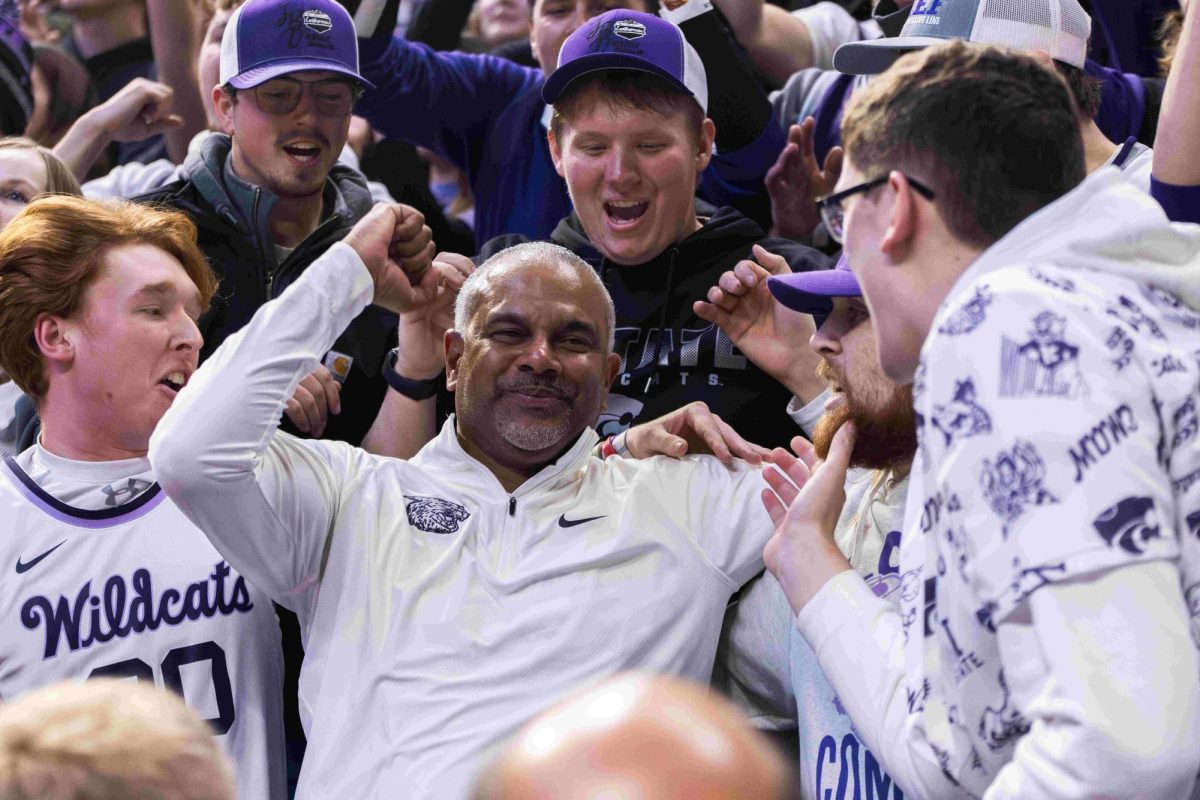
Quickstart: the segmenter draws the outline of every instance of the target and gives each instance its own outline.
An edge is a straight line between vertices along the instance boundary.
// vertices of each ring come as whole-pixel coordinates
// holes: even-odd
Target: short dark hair
[[[1101,89],[1103,82],[1099,79],[1088,75],[1081,68],[1055,60],[1054,63],[1059,75],[1063,78],[1067,85],[1078,112],[1088,119],[1093,119],[1099,111],[1101,102]]]
[[[667,115],[678,113],[683,115],[696,142],[700,141],[705,114],[693,96],[676,88],[660,77],[641,71],[616,69],[602,71],[583,76],[569,84],[554,104],[550,128],[556,139],[560,139],[563,124],[582,111],[590,110],[597,102],[606,104],[610,108],[621,107],[652,111]]]
[[[870,177],[891,170],[904,170],[934,190],[938,209],[952,235],[973,246],[988,247],[1026,218],[1077,186],[1086,175],[1081,137],[1072,101],[1064,81],[1032,58],[995,47],[953,41],[910,53],[853,95],[844,115],[841,132],[848,160]]]

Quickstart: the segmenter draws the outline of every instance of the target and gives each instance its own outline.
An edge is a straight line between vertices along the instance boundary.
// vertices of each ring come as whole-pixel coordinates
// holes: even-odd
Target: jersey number
[[[212,641],[172,649],[167,653],[160,666],[164,685],[180,695],[184,695],[180,667],[207,660],[210,665],[211,675],[218,711],[217,717],[206,720],[218,736],[227,733],[235,719],[233,695],[225,654],[221,647]],[[151,666],[141,659],[132,658],[94,669],[88,678],[103,677],[131,677],[154,684],[154,674]]]

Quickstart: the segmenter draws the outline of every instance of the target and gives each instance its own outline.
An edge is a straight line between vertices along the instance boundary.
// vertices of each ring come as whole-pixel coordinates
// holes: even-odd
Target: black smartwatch
[[[413,400],[425,400],[435,395],[443,380],[442,373],[430,379],[416,380],[405,377],[396,372],[395,367],[398,355],[398,348],[394,348],[386,355],[383,367],[383,377],[392,389]]]

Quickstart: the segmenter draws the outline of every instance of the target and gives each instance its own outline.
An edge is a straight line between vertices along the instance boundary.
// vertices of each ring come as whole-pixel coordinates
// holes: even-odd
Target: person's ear
[[[715,126],[711,119],[705,118],[702,123],[696,156],[696,169],[698,174],[704,171],[707,167],[711,159],[713,146],[715,139]]]
[[[446,369],[446,385],[448,390],[452,391],[456,389],[458,373],[457,368],[464,351],[465,346],[462,334],[452,328],[444,333],[444,342]]]
[[[75,352],[72,340],[74,336],[74,326],[68,321],[57,315],[42,313],[37,316],[34,325],[34,338],[41,356],[52,364],[62,368],[69,366],[75,358]]]
[[[236,102],[236,98],[220,86],[212,88],[214,110],[222,133],[232,136],[234,132],[233,123],[233,108]]]
[[[560,144],[552,126],[547,132],[547,139],[553,164],[558,175],[565,178]]]
[[[621,359],[619,355],[615,353],[610,353],[606,358],[604,369],[605,373],[605,381],[603,385],[603,395],[601,401],[601,410],[607,410],[608,407],[607,402],[612,384],[619,372],[620,368]]]
[[[610,387],[618,374],[620,369],[621,357],[616,353],[610,353],[607,357],[605,366],[606,376],[605,386]]]
[[[907,253],[917,232],[918,216],[916,193],[905,174],[899,171],[892,171],[888,178],[892,206],[887,227],[880,242],[880,249],[894,262],[902,261]]]

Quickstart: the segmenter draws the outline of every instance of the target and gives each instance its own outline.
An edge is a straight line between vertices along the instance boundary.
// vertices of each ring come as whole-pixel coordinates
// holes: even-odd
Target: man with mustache
[[[240,571],[299,616],[308,647],[299,687],[309,745],[297,797],[466,798],[479,767],[522,723],[580,685],[626,669],[645,669],[708,682],[728,598],[763,567],[762,552],[772,527],[759,499],[766,486],[758,470],[704,456],[676,459],[596,459],[594,425],[618,368],[612,301],[594,270],[569,250],[545,242],[505,249],[467,277],[439,262],[412,282],[393,255],[408,215],[400,208],[379,206],[202,366],[156,431],[150,457],[166,490]],[[408,316],[457,287],[454,327],[443,335],[447,383],[454,390],[455,414],[411,462],[375,456],[340,442],[301,440],[276,430],[275,419],[291,391],[351,320],[370,302]]]
[[[821,458],[826,455],[838,429],[851,422],[858,432],[845,487],[847,500],[835,531],[836,545],[878,596],[898,601],[899,593],[907,590],[897,565],[909,470],[917,447],[911,387],[894,385],[879,368],[871,320],[861,289],[843,258],[832,271],[790,274],[785,260],[759,249],[755,256],[771,270],[747,260],[723,276],[696,310],[700,316],[719,325],[746,356],[795,394],[787,411],[811,439]],[[801,784],[804,797],[871,795],[882,799],[902,797],[901,791],[858,736],[805,639],[795,630],[788,601],[775,578],[768,573],[753,581],[729,612],[724,646],[729,694],[772,722],[765,727],[799,727]],[[808,314],[824,319],[814,333]]]
[[[184,163],[184,178],[136,199],[142,202],[165,204],[186,212],[198,225],[200,245],[222,280],[212,306],[199,323],[204,340],[201,361],[211,355],[225,338],[242,327],[262,304],[279,294],[371,208],[373,198],[362,174],[337,162],[347,140],[353,106],[369,83],[359,73],[356,32],[347,11],[333,0],[315,0],[302,6],[282,0],[249,0],[232,14],[221,41],[219,84],[212,88],[214,112],[224,134],[210,134],[200,153]],[[361,443],[373,422],[389,388],[380,369],[396,337],[397,317],[377,307],[368,307],[333,344],[312,375],[302,381],[286,410],[292,431]]]

